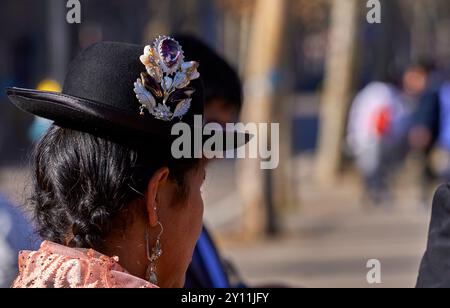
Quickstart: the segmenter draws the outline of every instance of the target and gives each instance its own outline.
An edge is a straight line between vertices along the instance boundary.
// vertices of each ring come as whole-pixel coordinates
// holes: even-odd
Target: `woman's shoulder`
[[[19,254],[19,274],[12,286],[14,288],[152,288],[156,287],[146,281],[128,273],[119,264],[119,259],[116,257],[107,257],[93,250],[79,249],[70,248],[65,246],[46,241],[44,241],[38,251],[24,251]]]

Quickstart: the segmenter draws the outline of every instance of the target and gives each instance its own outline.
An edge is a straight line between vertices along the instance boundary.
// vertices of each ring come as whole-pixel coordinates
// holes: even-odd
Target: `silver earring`
[[[154,247],[150,250],[149,235],[148,231],[147,229],[146,236],[146,248],[148,261],[150,262],[147,268],[146,275],[146,279],[151,283],[155,285],[159,284],[158,283],[158,279],[156,271],[157,267],[156,263],[163,253],[161,247],[161,237],[163,233],[164,230],[162,225],[158,220],[158,225],[159,225],[161,229],[159,234],[157,237],[156,242]]]

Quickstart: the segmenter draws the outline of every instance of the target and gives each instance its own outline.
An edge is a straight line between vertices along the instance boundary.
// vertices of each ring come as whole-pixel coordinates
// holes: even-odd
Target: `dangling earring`
[[[149,234],[147,229],[146,236],[146,248],[148,261],[150,262],[147,268],[146,275],[146,279],[151,283],[155,285],[159,284],[158,283],[158,280],[156,270],[157,268],[156,263],[157,261],[161,256],[163,252],[162,252],[160,240],[164,230],[162,224],[158,221],[158,225],[160,226],[161,230],[156,240],[155,246],[150,251]]]

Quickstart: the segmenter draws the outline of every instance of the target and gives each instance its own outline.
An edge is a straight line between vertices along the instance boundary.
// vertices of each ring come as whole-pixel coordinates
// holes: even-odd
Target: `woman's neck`
[[[127,226],[126,231],[120,228],[122,232],[114,232],[105,241],[103,252],[106,255],[111,257],[116,256],[119,258],[119,264],[132,275],[146,280],[146,272],[148,265],[145,237],[145,222],[141,222],[136,219],[133,219],[131,224]]]

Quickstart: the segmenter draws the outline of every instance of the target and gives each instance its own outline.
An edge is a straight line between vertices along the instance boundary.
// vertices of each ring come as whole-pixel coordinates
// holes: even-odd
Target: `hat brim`
[[[12,103],[20,109],[26,112],[55,122],[55,124],[62,127],[66,127],[94,134],[98,133],[121,138],[127,140],[138,139],[148,136],[155,137],[161,140],[171,141],[177,137],[170,134],[174,123],[157,120],[152,119],[150,115],[142,116],[138,114],[132,114],[128,111],[117,108],[90,100],[61,93],[49,92],[19,88],[7,88],[6,93]],[[243,146],[250,141],[253,136],[246,132],[241,132],[234,130],[223,130],[222,135],[224,139],[225,151],[236,149]],[[233,144],[225,142],[227,140],[234,140]],[[169,135],[172,139],[168,138]]]

